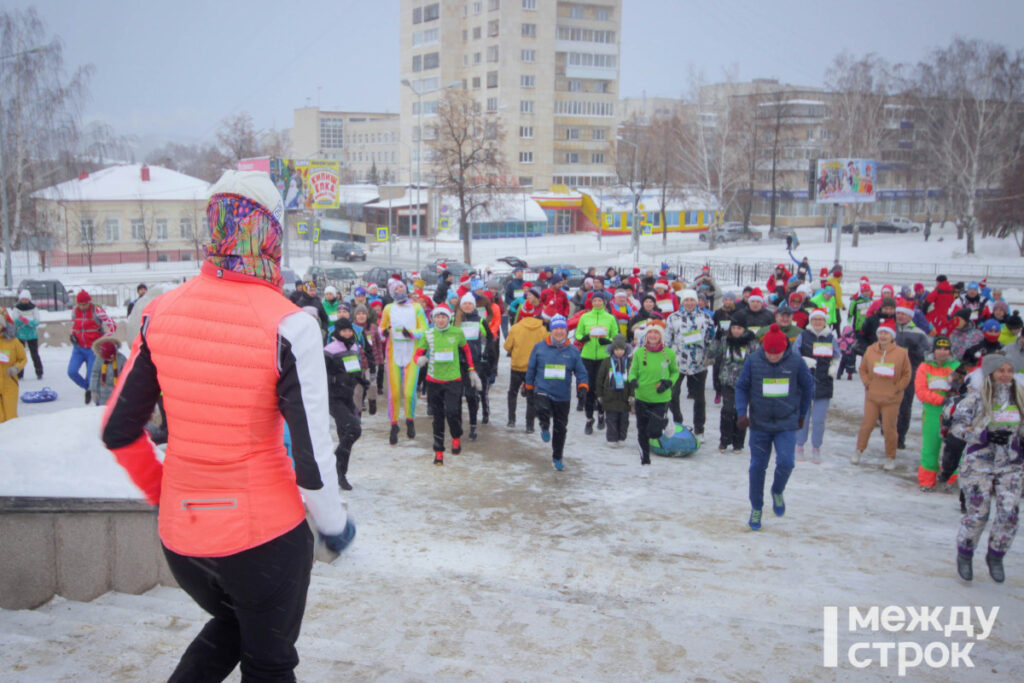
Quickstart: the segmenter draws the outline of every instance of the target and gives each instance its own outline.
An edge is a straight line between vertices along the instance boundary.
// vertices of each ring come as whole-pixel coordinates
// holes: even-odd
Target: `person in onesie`
[[[386,338],[385,361],[387,376],[387,393],[388,415],[391,425],[389,440],[390,445],[397,445],[399,430],[398,422],[400,409],[404,406],[408,439],[416,437],[413,419],[415,415],[416,387],[419,369],[413,359],[416,341],[427,330],[427,322],[422,307],[409,299],[407,288],[402,281],[393,279],[388,281],[388,291],[394,302],[384,306],[379,326],[381,334]]]

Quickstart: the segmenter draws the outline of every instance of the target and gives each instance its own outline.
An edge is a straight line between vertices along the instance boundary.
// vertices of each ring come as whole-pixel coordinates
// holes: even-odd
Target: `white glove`
[[[423,367],[427,365],[429,360],[426,355],[422,355],[416,359],[416,363],[419,367]]]
[[[478,392],[482,390],[482,383],[480,378],[478,374],[474,369],[469,372],[469,379],[470,383],[474,390]]]
[[[7,368],[6,374],[12,378],[16,377],[19,373],[19,369],[16,365],[12,365]],[[476,380],[479,382],[479,379]]]

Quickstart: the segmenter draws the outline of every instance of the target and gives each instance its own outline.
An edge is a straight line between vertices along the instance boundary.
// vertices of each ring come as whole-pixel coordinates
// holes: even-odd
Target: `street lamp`
[[[640,256],[640,232],[637,220],[637,206],[639,202],[639,196],[635,189],[631,186],[630,188],[633,195],[632,218],[632,222],[635,251],[635,264],[639,264]],[[635,184],[638,173],[638,157],[639,149],[637,144],[626,140],[622,136],[617,136],[617,141],[627,144],[634,148],[633,172],[631,178],[631,185]]]
[[[0,211],[2,211],[2,223],[4,258],[4,287],[13,287],[10,229],[7,202],[7,197],[3,153],[3,101],[0,97]],[[47,46],[37,46],[32,48],[0,57],[0,63],[9,59],[16,59],[24,55],[37,53],[47,50]]]
[[[417,121],[419,132],[417,143],[417,161],[416,210],[416,226],[417,230],[416,251],[416,270],[420,271],[421,219],[420,189],[422,181],[421,168],[423,131],[422,122],[423,111],[422,106],[422,91],[416,87],[407,79],[402,79],[401,84],[409,88],[417,97]],[[453,81],[444,86],[442,90],[454,87],[462,87],[462,81]]]

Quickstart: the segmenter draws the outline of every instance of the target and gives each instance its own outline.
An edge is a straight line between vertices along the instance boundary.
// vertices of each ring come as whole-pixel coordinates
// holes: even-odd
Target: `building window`
[[[472,85],[473,89],[480,89],[481,85],[481,81],[480,77],[477,76],[472,78]]]
[[[413,9],[412,20],[412,24],[418,24],[422,22],[422,8],[418,7]]]
[[[474,53],[473,63],[476,65],[481,63],[481,53],[479,52],[475,52],[477,53]]]
[[[192,239],[192,223],[191,219],[187,218],[182,218],[179,223],[180,229],[180,239]]]
[[[608,68],[614,68],[617,64],[617,57],[614,55],[570,52],[568,55],[568,64],[571,66],[578,66]]]
[[[522,139],[532,139],[534,136],[534,130],[533,126],[519,126],[519,137]]]
[[[522,187],[527,187],[533,185],[533,177],[529,176],[518,176],[518,185]]]
[[[156,238],[160,240],[168,240],[168,221],[165,219],[160,219],[156,221]]]
[[[500,9],[500,0],[488,0],[488,11],[494,11]]]
[[[537,27],[535,23],[523,23],[521,27],[521,36],[523,37],[536,38],[536,29]]]
[[[120,225],[118,219],[114,218],[115,219],[107,219],[105,223],[105,237],[107,242],[116,242],[120,241]]]
[[[596,19],[600,21],[611,21],[611,11],[608,9],[598,9],[596,12]]]
[[[499,49],[498,45],[488,46],[486,51],[487,57],[487,62],[492,63],[498,62],[499,58]]]
[[[555,102],[555,115],[577,116],[614,117],[614,103],[610,102],[577,101],[573,100],[559,100]]]
[[[481,1],[477,1],[473,3],[473,13],[476,14],[480,14],[482,10],[482,3]]]
[[[580,139],[580,128],[566,128],[566,139],[571,140],[576,140]]]
[[[534,113],[534,102],[531,100],[520,100],[520,113],[525,114],[530,114]]]
[[[487,88],[494,88],[498,87],[498,71],[488,71],[486,75],[487,83]]]
[[[605,153],[592,153],[591,158],[591,163],[596,164],[601,164],[605,163]]]
[[[594,128],[592,131],[592,140],[607,140],[607,133],[606,129],[600,128]]]
[[[339,118],[329,118],[325,117],[320,119],[319,125],[320,149],[331,149],[342,148],[344,145],[344,120]]]
[[[522,9],[524,10],[535,11],[537,7],[536,0],[522,0]]]
[[[534,63],[536,55],[536,50],[532,49],[521,49],[521,61],[524,63]]]
[[[144,221],[140,219],[133,219],[131,222],[132,239],[138,241],[143,241],[145,236]]]
[[[574,6],[570,8],[570,18],[577,19],[584,19],[584,8],[580,6]]]
[[[496,112],[498,107],[498,97],[489,97],[486,101],[486,112],[491,113]]]
[[[599,80],[595,82],[594,91],[598,93],[610,93],[610,81]]]
[[[423,69],[425,70],[437,68],[439,65],[439,52],[434,52],[423,55]]]
[[[417,47],[438,42],[439,40],[439,29],[431,29],[429,30],[413,32],[413,47]]]
[[[412,72],[418,72],[422,71],[422,55],[415,55],[412,59]]]
[[[95,242],[94,219],[80,219],[80,244],[89,244]]]
[[[567,164],[575,164],[579,163],[579,152],[566,152],[565,159]]]
[[[488,22],[488,37],[495,37],[499,35],[499,20],[492,20]]]
[[[533,152],[521,151],[519,154],[519,163],[533,163]]]
[[[423,22],[437,20],[439,17],[439,3],[434,3],[423,7]]]
[[[582,81],[577,79],[570,79],[568,82],[568,90],[571,92],[582,92]]]
[[[523,74],[525,75],[521,75],[521,87],[526,88],[531,88],[535,87],[535,75],[527,75]]]
[[[475,40],[479,40],[482,36],[482,27],[478,26],[473,28],[473,39]]]

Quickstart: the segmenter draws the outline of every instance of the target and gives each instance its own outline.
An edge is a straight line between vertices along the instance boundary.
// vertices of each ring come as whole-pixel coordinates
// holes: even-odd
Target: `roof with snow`
[[[210,183],[160,166],[148,166],[150,180],[142,180],[142,164],[124,164],[110,167],[91,173],[87,176],[63,182],[31,193],[33,198],[60,201],[190,201],[207,199]]]
[[[665,211],[686,211],[717,210],[721,208],[719,201],[713,194],[700,190],[688,189],[670,193],[666,202]],[[617,187],[615,188],[605,188],[600,191],[587,192],[603,213],[612,213],[632,210],[632,193],[628,187]],[[656,189],[647,189],[641,195],[640,202],[644,207],[644,211],[661,211],[661,191]]]
[[[497,193],[486,205],[475,210],[470,216],[470,223],[487,223],[520,222],[524,220],[531,223],[547,221],[547,215],[537,202],[527,193],[519,192]],[[440,201],[440,215],[454,219],[459,215],[458,199],[453,196],[443,196]]]
[[[351,204],[365,204],[376,200],[381,196],[377,185],[365,184],[340,185],[338,191],[339,201],[342,205]]]

